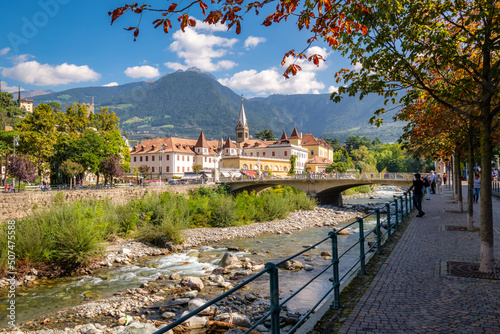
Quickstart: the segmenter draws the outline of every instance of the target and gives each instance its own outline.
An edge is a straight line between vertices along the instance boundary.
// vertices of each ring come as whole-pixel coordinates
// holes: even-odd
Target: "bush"
[[[263,208],[261,212],[260,219],[261,221],[265,221],[277,219],[281,219],[286,218],[291,209],[289,198],[267,191],[261,195],[263,202]]]
[[[214,227],[226,227],[234,225],[237,220],[236,208],[236,204],[232,196],[228,195],[220,195],[216,196],[213,196],[210,201],[211,210],[209,219],[208,223]]]

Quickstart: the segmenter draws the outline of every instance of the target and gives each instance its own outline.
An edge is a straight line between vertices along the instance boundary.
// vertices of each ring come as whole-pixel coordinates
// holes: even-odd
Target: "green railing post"
[[[403,202],[403,197],[401,196],[398,198],[400,199],[401,215],[401,224],[403,221],[404,217],[406,217],[404,201]]]
[[[332,305],[330,305],[330,309],[338,309],[341,307],[340,302],[340,284],[339,265],[338,250],[338,246],[337,233],[332,231],[328,233],[332,241],[332,257],[333,279],[334,297],[334,301]]]
[[[404,195],[405,199],[406,211],[406,216],[408,219],[410,210],[408,199],[408,195],[406,192]]]
[[[357,220],[359,224],[359,233],[360,253],[360,272],[363,276],[366,272],[365,271],[365,254],[364,243],[365,241],[363,223],[363,218],[358,217]]]
[[[380,209],[376,208],[378,209],[375,209],[376,217],[376,225],[377,247],[376,254],[380,254],[381,250],[381,239],[380,220]]]
[[[391,240],[391,227],[390,210],[390,204],[388,203],[386,203],[387,219],[388,238],[388,240]]]
[[[272,312],[270,318],[271,316],[271,334],[280,334],[280,322],[279,289],[279,285],[278,270],[277,266],[273,263],[266,263],[266,268],[271,269],[269,270],[270,278],[270,303],[271,303],[270,307]]]
[[[399,218],[398,202],[397,197],[395,200],[394,198],[395,208],[395,228],[396,232],[398,230]]]

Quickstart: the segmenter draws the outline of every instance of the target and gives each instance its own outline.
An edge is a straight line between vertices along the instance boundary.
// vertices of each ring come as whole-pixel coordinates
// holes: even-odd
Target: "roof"
[[[290,139],[300,138],[300,137],[296,128],[294,128],[290,136],[290,137],[287,138]]]
[[[304,134],[302,137],[302,146],[306,146],[317,145],[330,149],[333,149],[327,142],[322,139],[319,139],[313,136],[313,135],[309,133],[310,134]]]
[[[238,126],[242,125],[240,126],[246,127],[247,125],[247,121],[243,104],[243,97],[241,100],[241,104],[238,121]]]
[[[237,148],[237,145],[231,141],[230,137],[229,136],[224,144],[223,148]]]
[[[207,148],[209,147],[204,135],[203,131],[201,131],[200,135],[194,147],[200,147]]]
[[[173,137],[166,138],[162,138],[148,139],[133,147],[131,151],[131,155],[140,154],[150,154],[159,153],[163,149],[163,153],[176,153],[195,154],[194,149],[197,141],[192,139],[185,139]],[[209,155],[216,155],[218,145],[218,141],[205,141],[207,146],[205,147],[209,148]]]
[[[317,156],[315,156],[308,160],[307,160],[306,164],[322,164],[331,165],[333,162],[330,160],[326,158]]]
[[[283,131],[283,133],[280,139],[280,141],[288,140],[288,138],[285,131]]]

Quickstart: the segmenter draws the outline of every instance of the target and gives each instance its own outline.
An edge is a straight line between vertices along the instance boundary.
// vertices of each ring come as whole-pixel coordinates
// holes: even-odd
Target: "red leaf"
[[[171,4],[170,4],[168,8],[168,12],[172,12],[175,11],[176,8],[178,4],[177,3],[173,3]]]

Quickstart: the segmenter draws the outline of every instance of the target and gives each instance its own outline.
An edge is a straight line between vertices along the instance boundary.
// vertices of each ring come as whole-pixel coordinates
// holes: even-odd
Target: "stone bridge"
[[[278,185],[289,186],[300,190],[317,199],[320,204],[330,204],[338,206],[342,206],[342,192],[353,187],[365,185],[392,185],[407,188],[411,186],[413,178],[413,174],[406,173],[364,174],[319,174],[309,173],[297,175],[292,178],[268,178],[258,177],[254,180],[248,179],[230,180],[232,179],[220,180],[220,183],[227,183],[231,186],[231,190],[236,193],[243,191],[254,191],[259,192],[271,187]]]

